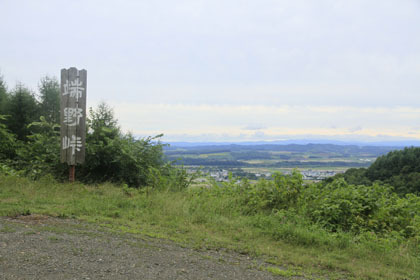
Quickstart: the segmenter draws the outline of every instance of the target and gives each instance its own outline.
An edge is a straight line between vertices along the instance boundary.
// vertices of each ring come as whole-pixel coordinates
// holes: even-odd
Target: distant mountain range
[[[171,146],[178,147],[188,147],[211,146],[238,145],[244,145],[248,146],[257,145],[284,145],[297,144],[299,145],[316,144],[348,145],[365,146],[397,147],[403,147],[420,146],[420,141],[413,140],[393,141],[380,141],[374,142],[352,141],[327,140],[319,139],[297,139],[295,140],[289,140],[267,141],[259,141],[237,142],[168,142]]]

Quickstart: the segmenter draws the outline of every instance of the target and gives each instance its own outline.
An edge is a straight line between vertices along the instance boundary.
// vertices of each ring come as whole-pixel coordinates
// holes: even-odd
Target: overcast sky
[[[46,75],[59,77],[60,69],[73,66],[86,69],[88,74],[88,106],[96,106],[101,100],[113,107],[123,129],[141,136],[165,133],[164,141],[237,141],[318,138],[349,140],[377,140],[420,139],[420,0],[332,0],[328,1],[234,0],[135,0],[102,1],[18,0],[0,0],[0,71],[11,90],[20,81],[36,92],[39,79]]]

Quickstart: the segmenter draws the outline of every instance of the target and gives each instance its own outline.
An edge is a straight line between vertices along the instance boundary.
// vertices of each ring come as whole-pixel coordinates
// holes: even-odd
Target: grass
[[[232,198],[224,197],[201,196],[193,191],[183,191],[177,192],[153,190],[147,188],[138,190],[124,188],[111,184],[91,185],[58,183],[47,177],[35,182],[24,178],[0,176],[0,216],[13,216],[33,214],[41,214],[64,218],[76,218],[108,228],[116,232],[125,232],[147,235],[153,237],[169,239],[184,245],[200,249],[211,248],[225,248],[238,252],[264,258],[271,265],[261,268],[276,274],[287,276],[302,275],[311,279],[420,279],[420,258],[412,254],[409,245],[384,246],[381,240],[362,240],[358,237],[348,233],[332,234],[315,225],[310,226],[291,219],[280,219],[276,216],[259,214],[243,215],[232,202]]]
[[[16,232],[16,229],[7,225],[3,225],[0,229],[0,233],[12,233]]]
[[[265,267],[263,267],[262,270],[266,270],[266,271],[270,272],[275,275],[279,275],[285,277],[290,277],[288,278],[295,276],[301,276],[303,275],[299,272],[294,270],[285,269],[281,269],[277,267],[269,266]]]

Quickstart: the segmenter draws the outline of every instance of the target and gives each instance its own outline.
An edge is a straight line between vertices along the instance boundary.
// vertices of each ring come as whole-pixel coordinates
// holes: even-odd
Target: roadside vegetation
[[[303,185],[299,173],[288,176],[279,176],[273,181],[261,181],[253,185],[233,179],[229,182],[207,188],[190,186],[182,189],[171,179],[163,177],[154,185],[135,188],[108,183],[86,185],[81,183],[59,183],[50,176],[43,177],[37,181],[13,175],[0,175],[0,216],[12,216],[41,214],[64,218],[75,218],[94,223],[121,232],[138,233],[160,238],[167,238],[185,245],[203,249],[210,248],[215,249],[224,248],[264,258],[270,265],[261,268],[283,275],[303,275],[310,279],[420,279],[420,233],[420,199],[412,194],[402,199],[386,187],[377,185],[373,188],[348,185],[342,180],[323,187]]]
[[[231,176],[228,182],[218,183],[210,180],[204,185],[195,185],[193,175],[189,175],[184,169],[165,162],[159,137],[138,139],[121,131],[111,109],[105,103],[91,110],[87,125],[86,164],[77,168],[78,183],[66,184],[67,166],[59,163],[59,144],[57,110],[58,103],[49,107],[47,100],[58,100],[58,82],[53,78],[44,78],[40,84],[40,94],[36,96],[21,85],[9,92],[0,78],[0,216],[40,214],[64,218],[76,218],[121,232],[138,233],[160,238],[167,238],[188,246],[217,249],[224,248],[264,258],[270,265],[260,268],[286,277],[301,276],[311,279],[420,279],[420,198],[415,187],[394,188],[388,178],[419,171],[404,166],[401,171],[389,172],[390,165],[385,163],[388,156],[380,158],[364,173],[386,176],[377,180],[351,181],[344,174],[320,183],[305,184],[300,173],[296,171],[289,175],[276,173],[271,181],[262,179],[254,183]],[[392,153],[388,157],[418,167],[419,147]],[[33,108],[33,113],[20,119],[20,108]]]

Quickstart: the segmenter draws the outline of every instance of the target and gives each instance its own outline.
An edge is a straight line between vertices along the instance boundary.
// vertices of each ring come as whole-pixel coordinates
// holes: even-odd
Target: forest
[[[365,185],[372,186],[375,182],[388,185],[393,187],[394,191],[400,194],[414,193],[419,194],[420,192],[420,148],[416,147],[407,147],[400,151],[392,151],[385,155],[383,155],[376,159],[374,163],[367,168],[353,168],[349,169],[343,174],[338,174],[334,177],[326,179],[326,182],[331,182],[339,178],[344,178],[347,183],[357,185]]]

